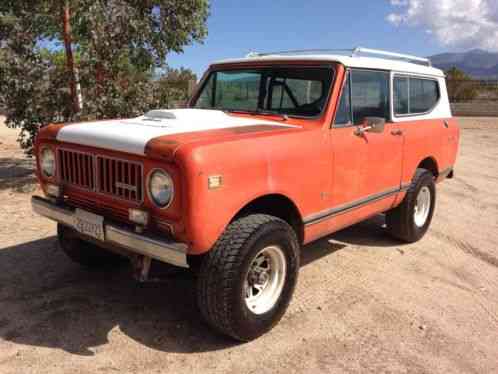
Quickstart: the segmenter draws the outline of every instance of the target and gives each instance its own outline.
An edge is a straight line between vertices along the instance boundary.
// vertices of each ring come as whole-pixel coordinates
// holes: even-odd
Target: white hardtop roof
[[[446,76],[442,70],[432,67],[429,60],[407,55],[401,55],[389,52],[377,51],[382,55],[396,57],[402,56],[411,57],[427,63],[429,66],[398,59],[371,57],[352,55],[350,56],[338,54],[319,53],[317,54],[299,54],[300,51],[294,51],[298,53],[293,54],[285,52],[279,53],[280,52],[264,54],[251,53],[246,58],[228,59],[215,62],[214,64],[239,63],[266,62],[307,61],[327,61],[339,63],[351,68],[377,69],[403,73],[441,77]],[[376,51],[374,50],[362,49],[365,51]]]

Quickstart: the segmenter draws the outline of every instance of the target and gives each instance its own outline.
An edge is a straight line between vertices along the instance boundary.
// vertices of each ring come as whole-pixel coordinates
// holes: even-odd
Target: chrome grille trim
[[[105,156],[100,154],[96,155],[89,152],[85,152],[62,147],[58,147],[56,154],[58,169],[57,167],[58,178],[61,183],[79,189],[97,193],[117,199],[136,204],[143,204],[144,194],[144,186],[143,163],[122,158]]]
[[[56,156],[57,160],[57,171],[59,179],[62,183],[68,184],[77,188],[89,191],[95,191],[95,161],[93,155],[87,152],[83,152],[65,148],[57,148]]]
[[[142,163],[134,161],[101,155],[96,155],[97,174],[97,191],[103,194],[112,196],[116,198],[137,203],[143,203],[143,167]]]

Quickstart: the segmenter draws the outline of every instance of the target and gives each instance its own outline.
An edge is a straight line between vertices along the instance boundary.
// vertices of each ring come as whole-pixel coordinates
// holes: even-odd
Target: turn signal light
[[[58,198],[61,196],[61,190],[60,186],[52,184],[47,184],[46,187],[46,194],[51,197]]]
[[[149,220],[149,213],[146,211],[130,208],[129,211],[129,220],[134,223],[138,225],[145,226],[148,224]]]

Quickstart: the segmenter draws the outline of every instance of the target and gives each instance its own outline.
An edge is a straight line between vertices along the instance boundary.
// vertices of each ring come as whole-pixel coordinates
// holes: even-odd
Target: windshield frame
[[[252,115],[259,115],[264,116],[268,115],[281,116],[285,116],[292,118],[307,120],[319,120],[325,115],[329,107],[330,101],[335,84],[337,74],[336,67],[334,63],[319,62],[311,64],[302,64],[284,63],[281,62],[277,63],[253,64],[242,63],[244,64],[219,64],[210,66],[203,76],[198,88],[188,103],[188,108],[196,109],[195,105],[211,77],[214,73],[226,71],[244,71],[254,69],[288,69],[328,69],[331,74],[330,84],[323,107],[320,113],[312,116],[308,116],[268,111],[263,108],[261,112],[246,110],[226,109],[227,112],[233,111],[234,112],[246,113]],[[209,110],[225,110],[220,108],[209,108]]]

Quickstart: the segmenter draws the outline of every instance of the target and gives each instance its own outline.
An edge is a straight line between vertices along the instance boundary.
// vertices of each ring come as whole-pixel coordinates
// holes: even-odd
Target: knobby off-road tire
[[[240,218],[230,224],[212,249],[203,260],[199,274],[197,295],[199,308],[203,317],[214,329],[239,341],[248,341],[256,338],[268,331],[281,319],[289,304],[297,282],[299,267],[299,245],[295,232],[285,221],[272,216],[261,214],[255,214]],[[262,300],[271,300],[265,303],[254,303],[253,292],[258,293],[248,281],[249,278],[256,282],[262,281],[254,276],[260,268],[270,268],[269,274],[280,266],[280,275],[285,274],[280,278],[276,275],[265,279],[284,279],[279,292],[267,292],[271,297]],[[261,288],[265,290],[271,290],[275,288]],[[265,284],[278,284],[278,281]]]
[[[58,242],[59,247],[73,262],[77,263],[90,270],[107,269],[118,266],[124,263],[127,260],[123,257],[99,247],[89,242],[83,240],[78,237],[74,230],[64,225],[58,224],[57,228]]]
[[[408,243],[412,243],[418,241],[424,236],[428,229],[432,220],[436,201],[436,192],[434,178],[431,172],[424,169],[417,169],[409,188],[402,203],[397,207],[386,213],[386,222],[389,233],[393,236]]]

